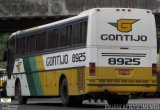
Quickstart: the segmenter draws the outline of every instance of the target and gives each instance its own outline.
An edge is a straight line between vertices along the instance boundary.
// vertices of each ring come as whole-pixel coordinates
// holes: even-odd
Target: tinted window
[[[86,43],[87,31],[87,21],[83,21],[85,22],[81,22],[81,43]]]
[[[60,27],[60,47],[62,47],[66,46],[67,42],[67,41],[66,37],[67,39],[66,34],[66,27],[62,27],[61,29]]]
[[[16,43],[16,53],[17,55],[21,55],[25,53],[25,38],[23,37],[19,38],[17,38]]]
[[[35,52],[36,48],[36,41],[34,33],[33,35],[26,36],[26,53],[31,53]]]
[[[53,48],[58,48],[59,40],[59,29],[54,29],[54,33],[53,42]]]
[[[50,27],[50,29],[45,29],[40,32],[35,32],[29,35],[26,35],[16,39],[16,54],[21,55],[25,54],[38,53],[43,52],[45,49],[60,50],[63,48],[63,49],[67,49],[76,47],[80,47],[86,45],[87,29],[87,21],[85,20],[76,22],[71,22],[62,26],[62,25],[55,27]]]
[[[48,32],[47,39],[47,49],[49,49],[53,48],[53,44],[54,36],[54,31],[53,30],[49,30]]]
[[[72,45],[80,44],[80,23],[75,23],[77,24],[73,24],[72,27]]]
[[[45,40],[46,36],[46,32],[41,32],[43,33],[38,33],[36,37],[36,51],[43,51],[46,47],[46,38]]]
[[[72,26],[70,25],[68,26],[66,26],[66,46],[72,45],[71,44],[71,38],[72,30]]]

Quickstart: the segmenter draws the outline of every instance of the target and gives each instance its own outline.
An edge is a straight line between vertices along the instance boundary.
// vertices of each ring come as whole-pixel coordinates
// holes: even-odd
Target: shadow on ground
[[[32,104],[27,104],[25,105],[32,106],[47,106],[50,107],[48,106],[53,107],[66,107],[64,106],[61,104],[63,103],[30,103]],[[76,106],[67,107],[68,108],[104,108],[105,106],[105,105],[91,104],[82,104],[81,106],[75,107]]]

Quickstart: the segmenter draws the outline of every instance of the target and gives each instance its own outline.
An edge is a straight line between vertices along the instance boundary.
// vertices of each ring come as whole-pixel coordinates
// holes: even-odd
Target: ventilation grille
[[[77,71],[77,76],[78,80],[77,78],[78,84],[78,92],[84,91],[85,89],[85,72],[84,68],[78,68]]]

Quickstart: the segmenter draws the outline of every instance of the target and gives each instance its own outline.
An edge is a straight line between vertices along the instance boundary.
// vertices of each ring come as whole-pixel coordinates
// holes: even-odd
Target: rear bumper
[[[96,70],[96,75],[94,76],[86,76],[86,82],[85,82],[87,93],[96,92],[102,92],[107,91],[113,93],[119,94],[123,94],[142,93],[155,93],[157,90],[158,85],[157,84],[157,78],[152,76],[151,72],[152,70],[152,68],[148,67],[141,68],[137,68],[125,67],[126,68],[118,67],[97,67]],[[130,70],[130,74],[125,75],[121,74],[120,73],[119,69],[128,69]]]
[[[87,84],[88,90],[88,92],[102,92],[106,91],[112,93],[121,94],[125,94],[140,93],[155,93],[157,89],[157,84]]]

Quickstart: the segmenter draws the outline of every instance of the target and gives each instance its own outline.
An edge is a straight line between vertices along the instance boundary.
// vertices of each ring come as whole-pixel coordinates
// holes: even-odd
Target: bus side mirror
[[[7,61],[7,50],[5,50],[3,54],[3,61]]]

